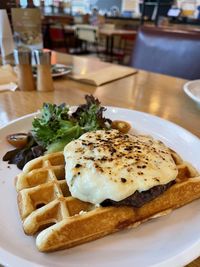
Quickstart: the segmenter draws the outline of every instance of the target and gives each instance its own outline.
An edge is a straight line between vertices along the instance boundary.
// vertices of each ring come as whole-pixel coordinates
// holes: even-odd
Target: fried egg
[[[148,190],[154,186],[167,184],[175,179],[178,173],[177,167],[172,157],[169,149],[163,143],[148,136],[139,135],[123,134],[116,130],[97,130],[97,131],[85,133],[80,138],[69,143],[64,149],[66,178],[67,183],[72,196],[81,200],[95,204],[99,204],[107,199],[118,201],[125,199],[137,191],[141,192]]]

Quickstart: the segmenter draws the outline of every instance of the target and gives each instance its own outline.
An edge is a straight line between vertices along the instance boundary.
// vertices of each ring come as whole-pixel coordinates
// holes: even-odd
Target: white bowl
[[[184,84],[183,89],[186,94],[192,99],[199,104],[200,104],[200,80],[192,80],[194,81],[190,81]]]

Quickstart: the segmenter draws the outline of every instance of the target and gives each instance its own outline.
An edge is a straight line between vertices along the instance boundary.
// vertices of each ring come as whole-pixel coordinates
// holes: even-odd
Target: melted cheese
[[[127,134],[122,134],[115,130],[103,131],[105,130],[99,130],[94,132],[90,132],[83,135],[78,139],[71,142],[64,148],[64,153],[66,164],[66,180],[73,197],[96,204],[100,203],[106,199],[110,199],[115,201],[119,201],[131,195],[137,190],[140,192],[145,191],[155,186],[165,184],[175,179],[178,173],[177,168],[172,158],[169,150],[163,143],[148,136],[131,135]]]

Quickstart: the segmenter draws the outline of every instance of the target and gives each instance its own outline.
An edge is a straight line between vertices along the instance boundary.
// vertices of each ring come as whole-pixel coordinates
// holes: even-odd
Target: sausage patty
[[[161,185],[155,186],[150,189],[146,191],[140,192],[136,191],[135,193],[128,197],[120,201],[115,201],[108,199],[107,199],[100,204],[105,207],[108,206],[132,206],[138,208],[142,206],[146,203],[154,199],[160,195],[165,191],[176,182],[174,181],[172,181],[164,185]]]

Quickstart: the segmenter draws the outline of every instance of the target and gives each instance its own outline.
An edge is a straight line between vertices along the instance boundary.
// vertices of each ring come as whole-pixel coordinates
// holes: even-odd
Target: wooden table
[[[98,33],[101,37],[102,36],[106,38],[106,55],[112,57],[114,54],[113,49],[114,51],[114,43],[115,37],[124,38],[122,39],[126,38],[132,41],[135,39],[137,32],[136,30],[130,30],[113,28],[113,29],[106,28],[95,26],[97,27],[93,26]],[[75,25],[65,25],[64,28],[66,32],[69,31],[75,31],[77,26]],[[91,24],[87,26],[91,26],[92,28]]]
[[[117,36],[121,38],[126,37],[132,37],[134,39],[137,33],[137,31],[133,30],[115,29],[103,29],[103,28],[99,30],[99,34],[105,36],[106,38],[106,48],[107,54],[111,56],[112,57],[114,53],[113,54],[114,42],[114,38]]]
[[[138,32],[136,30],[132,30],[118,29],[105,29],[103,28],[99,30],[100,34],[108,36],[122,36],[127,35],[125,36],[130,35],[134,35]]]
[[[29,113],[34,112],[41,108],[43,102],[50,102],[58,104],[65,102],[71,105],[77,105],[84,102],[84,94],[92,94],[100,100],[103,105],[120,107],[142,111],[158,116],[173,122],[185,128],[200,138],[200,107],[185,95],[182,89],[183,85],[186,81],[181,79],[143,71],[139,71],[138,73],[106,84],[101,86],[97,87],[77,82],[66,77],[60,78],[55,80],[55,86],[56,90],[52,92],[24,92],[20,91],[12,92],[4,92],[0,93],[0,126],[5,124],[14,119]],[[74,64],[75,73],[86,73],[98,68],[101,64],[98,60],[90,58],[73,57],[68,55],[60,54],[54,54],[54,60],[60,63],[70,64]],[[200,267],[200,258],[188,265],[188,267]]]

